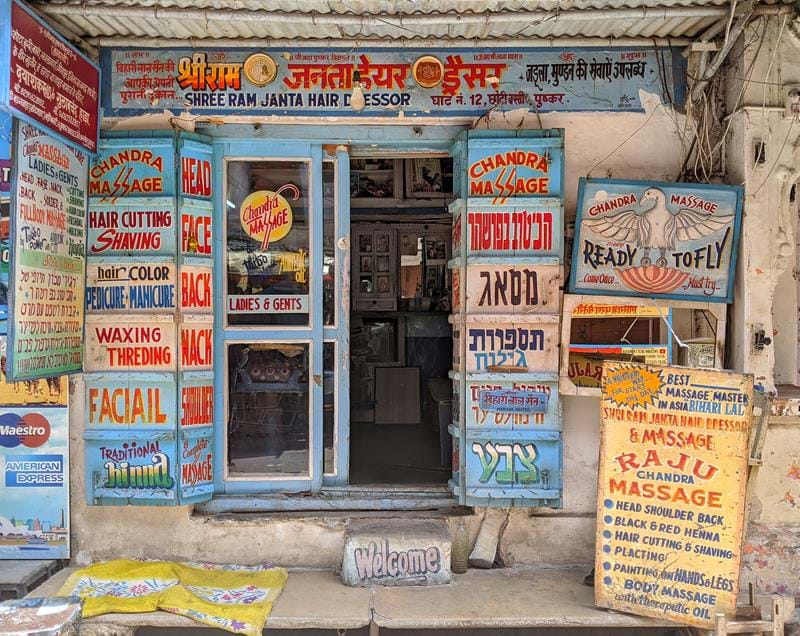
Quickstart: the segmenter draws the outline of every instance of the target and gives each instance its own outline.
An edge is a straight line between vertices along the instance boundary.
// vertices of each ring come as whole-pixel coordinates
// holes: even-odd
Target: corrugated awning
[[[445,45],[449,42],[500,40],[511,43],[524,40],[545,42],[556,38],[627,39],[693,39],[715,24],[728,19],[732,8],[729,0],[337,0],[286,0],[278,4],[254,0],[57,0],[34,3],[35,8],[69,37],[81,38],[96,46],[156,44],[159,39],[173,46],[176,40],[188,43],[193,40],[238,41],[329,41],[356,41],[366,44]],[[767,0],[756,7],[756,13],[795,12],[788,0]],[[748,2],[738,2],[739,11]]]

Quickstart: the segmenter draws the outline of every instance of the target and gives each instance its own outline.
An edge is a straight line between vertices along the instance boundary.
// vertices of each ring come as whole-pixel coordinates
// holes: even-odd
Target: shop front
[[[574,130],[585,130],[594,117],[636,120],[645,106],[643,89],[662,101],[683,91],[680,60],[663,49],[483,51],[373,50],[109,50],[103,51],[105,135],[90,173],[87,257],[86,361],[81,403],[72,412],[84,424],[85,498],[89,506],[204,504],[203,511],[431,508],[459,504],[562,508],[564,495],[562,401],[559,395],[560,296],[564,287],[565,197],[569,197],[564,130],[531,125],[566,111],[593,111],[577,118]],[[165,109],[177,113],[149,131],[129,125]],[[521,121],[509,131],[509,114]]]

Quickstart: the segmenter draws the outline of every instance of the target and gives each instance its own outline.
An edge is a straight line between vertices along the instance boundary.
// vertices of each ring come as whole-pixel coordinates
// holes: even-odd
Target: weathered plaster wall
[[[82,434],[84,425],[83,382],[79,377],[71,381],[71,466],[73,553],[79,562],[122,556],[199,559],[248,563],[263,561],[292,566],[335,567],[341,557],[346,518],[293,518],[287,515],[257,518],[240,516],[210,519],[192,515],[189,507],[89,507],[85,501]],[[644,95],[646,113],[595,114],[583,113],[533,115],[519,112],[493,116],[481,125],[496,128],[564,128],[566,132],[566,217],[574,219],[578,179],[592,171],[591,176],[674,181],[682,165],[681,139],[675,126],[683,127],[683,118]],[[599,438],[599,398],[564,398],[564,509],[559,511],[518,509],[511,513],[501,548],[507,562],[520,564],[589,564],[593,561],[597,458]],[[478,532],[481,510],[468,523],[472,535]],[[330,134],[337,135],[334,125]]]

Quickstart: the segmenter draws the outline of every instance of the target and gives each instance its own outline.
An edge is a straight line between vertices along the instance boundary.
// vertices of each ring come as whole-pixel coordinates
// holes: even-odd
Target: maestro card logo
[[[21,416],[14,413],[0,414],[0,447],[9,448],[15,448],[21,445],[28,448],[38,448],[45,444],[50,437],[51,429],[49,421],[42,414],[34,413]]]

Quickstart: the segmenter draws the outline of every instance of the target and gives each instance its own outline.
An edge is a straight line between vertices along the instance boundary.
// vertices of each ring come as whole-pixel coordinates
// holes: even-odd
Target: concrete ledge
[[[266,624],[267,629],[358,629],[371,624],[370,590],[343,586],[339,577],[331,570],[293,570],[290,574],[286,587],[278,599]],[[136,614],[109,614],[82,620],[83,625],[97,627],[105,625],[126,628],[152,627],[161,628],[203,628],[204,626],[190,619],[165,612],[152,612]],[[71,567],[60,572],[32,592],[29,596],[36,597],[56,595],[57,591],[77,568]]]
[[[332,570],[291,570],[286,588],[276,603],[265,629],[359,629],[371,624],[388,629],[417,629],[574,627],[595,628],[657,628],[676,624],[603,610],[594,606],[593,589],[582,584],[589,568],[548,569],[532,568],[514,568],[501,570],[470,570],[466,575],[454,575],[452,584],[434,587],[354,588],[345,586]],[[82,630],[89,634],[132,634],[134,629],[144,627],[201,629],[205,627],[189,619],[163,612],[138,614],[110,614],[82,620]],[[71,567],[58,573],[28,595],[34,597],[55,595],[66,579],[77,568]]]
[[[674,623],[607,611],[594,606],[594,589],[582,583],[589,569],[552,569],[514,568],[491,570],[469,570],[467,574],[453,576],[453,582],[445,587],[374,589],[373,620],[380,627],[391,629],[526,628],[557,627],[609,628],[674,626]]]

